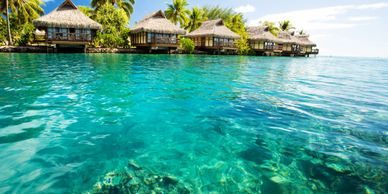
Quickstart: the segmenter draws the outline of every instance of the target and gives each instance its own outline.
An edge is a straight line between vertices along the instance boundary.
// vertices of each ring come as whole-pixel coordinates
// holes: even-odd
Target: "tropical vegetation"
[[[193,41],[191,39],[187,38],[181,38],[180,41],[180,46],[185,53],[191,54],[193,53],[195,49],[195,45]]]
[[[295,28],[289,20],[285,20],[280,22],[279,23],[279,29],[282,31],[288,31],[294,29],[295,29]]]
[[[116,7],[111,3],[108,2],[102,5],[95,9],[87,7],[80,6],[80,10],[86,15],[93,19],[102,25],[102,31],[97,33],[97,35],[94,39],[93,46],[100,47],[130,47],[128,38],[129,34],[129,28],[128,26],[129,18],[126,11],[122,8]]]
[[[129,19],[132,13],[133,13],[134,9],[135,0],[92,0],[91,2],[91,6],[97,10],[99,9],[106,4],[110,4],[120,9],[124,10],[124,11]]]
[[[189,19],[188,16],[189,14],[190,16],[190,10],[189,10],[186,8],[188,4],[187,1],[188,0],[172,0],[172,4],[167,4],[168,8],[164,12],[166,16],[169,20],[175,24],[179,23],[181,27],[183,27],[187,24]]]
[[[190,32],[194,31],[194,30],[199,28],[201,26],[202,22],[207,20],[208,19],[203,9],[196,7],[195,7],[190,11],[189,20],[189,21],[185,27],[185,29],[189,31]]]
[[[32,24],[32,20],[37,18],[43,13],[43,9],[41,6],[44,4],[42,0],[0,0],[0,14],[2,19],[2,23],[5,19],[5,25],[0,25],[6,27],[6,32],[4,30],[0,30],[0,38],[2,38],[0,42],[7,43],[10,45],[16,44],[17,45],[25,45],[32,40],[34,28]],[[7,36],[6,40],[3,40],[4,36]]]
[[[134,10],[135,0],[91,0],[90,7],[82,6],[78,7],[84,14],[102,24],[102,31],[98,32],[93,44],[97,47],[130,47],[129,34],[130,30],[128,26],[129,20]],[[199,28],[204,21],[216,19],[223,19],[225,25],[233,31],[242,37],[235,42],[238,48],[238,53],[244,55],[251,52],[248,42],[248,34],[246,30],[246,22],[243,15],[234,11],[232,8],[226,8],[219,6],[211,6],[195,7],[188,9],[188,4],[187,0],[172,0],[172,2],[167,4],[167,8],[164,12],[167,18],[172,22],[191,32]],[[31,43],[34,37],[33,33],[35,29],[31,22],[43,14],[43,0],[0,0],[0,24],[3,28],[0,28],[0,45],[25,45]],[[280,31],[291,31],[296,29],[290,20],[284,20],[276,24],[270,21],[262,21],[261,25],[266,26],[273,35],[278,36]],[[182,48],[185,52],[192,53],[195,47],[193,42],[188,39],[182,39],[180,42]],[[305,31],[302,30],[297,32],[301,35],[306,35]]]

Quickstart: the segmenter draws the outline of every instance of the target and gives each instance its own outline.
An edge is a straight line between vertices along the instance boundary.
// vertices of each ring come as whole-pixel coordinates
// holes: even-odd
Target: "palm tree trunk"
[[[9,44],[8,42],[9,45],[13,45],[11,34],[10,26],[9,15],[9,9],[8,0],[5,0],[6,17],[7,26],[8,34],[8,40]]]

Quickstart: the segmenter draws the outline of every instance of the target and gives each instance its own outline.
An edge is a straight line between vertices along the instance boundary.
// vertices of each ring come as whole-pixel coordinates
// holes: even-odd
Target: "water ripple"
[[[384,193],[388,185],[388,116],[388,61],[384,59],[343,58],[339,57],[293,58],[275,58],[223,56],[127,55],[76,54],[72,55],[26,54],[0,54],[0,193],[78,193],[93,191],[94,186],[107,184],[105,177],[131,174],[133,181],[156,176],[175,177],[185,190],[194,193]],[[129,171],[128,160],[137,163],[140,171]],[[129,177],[113,177],[114,182]],[[165,185],[166,192],[171,188]]]

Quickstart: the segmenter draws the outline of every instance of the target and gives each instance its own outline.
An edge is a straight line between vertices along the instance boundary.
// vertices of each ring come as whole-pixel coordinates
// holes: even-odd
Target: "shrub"
[[[252,51],[249,45],[248,40],[244,38],[239,38],[241,39],[238,39],[235,43],[237,47],[237,53],[240,55],[248,55],[252,53]]]
[[[81,10],[102,25],[102,32],[98,32],[94,40],[93,45],[96,47],[108,47],[115,48],[120,47],[129,48],[129,30],[128,26],[129,19],[124,10],[113,5],[109,3],[103,5],[96,10],[88,8],[82,8]]]
[[[193,41],[190,39],[186,38],[182,38],[180,41],[180,46],[185,53],[189,53],[189,54],[193,53],[195,49],[195,45]]]
[[[24,24],[18,25],[16,26],[11,29],[12,37],[15,46],[24,46],[34,41],[34,35],[33,33],[35,29],[34,25],[31,23],[26,23]]]

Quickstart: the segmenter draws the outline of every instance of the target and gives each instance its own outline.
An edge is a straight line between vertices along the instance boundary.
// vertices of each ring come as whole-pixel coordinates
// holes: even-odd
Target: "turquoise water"
[[[382,59],[325,57],[309,58],[274,58],[221,56],[73,54],[0,54],[0,193],[71,193],[94,192],[183,193],[383,193],[388,187],[388,60]]]

